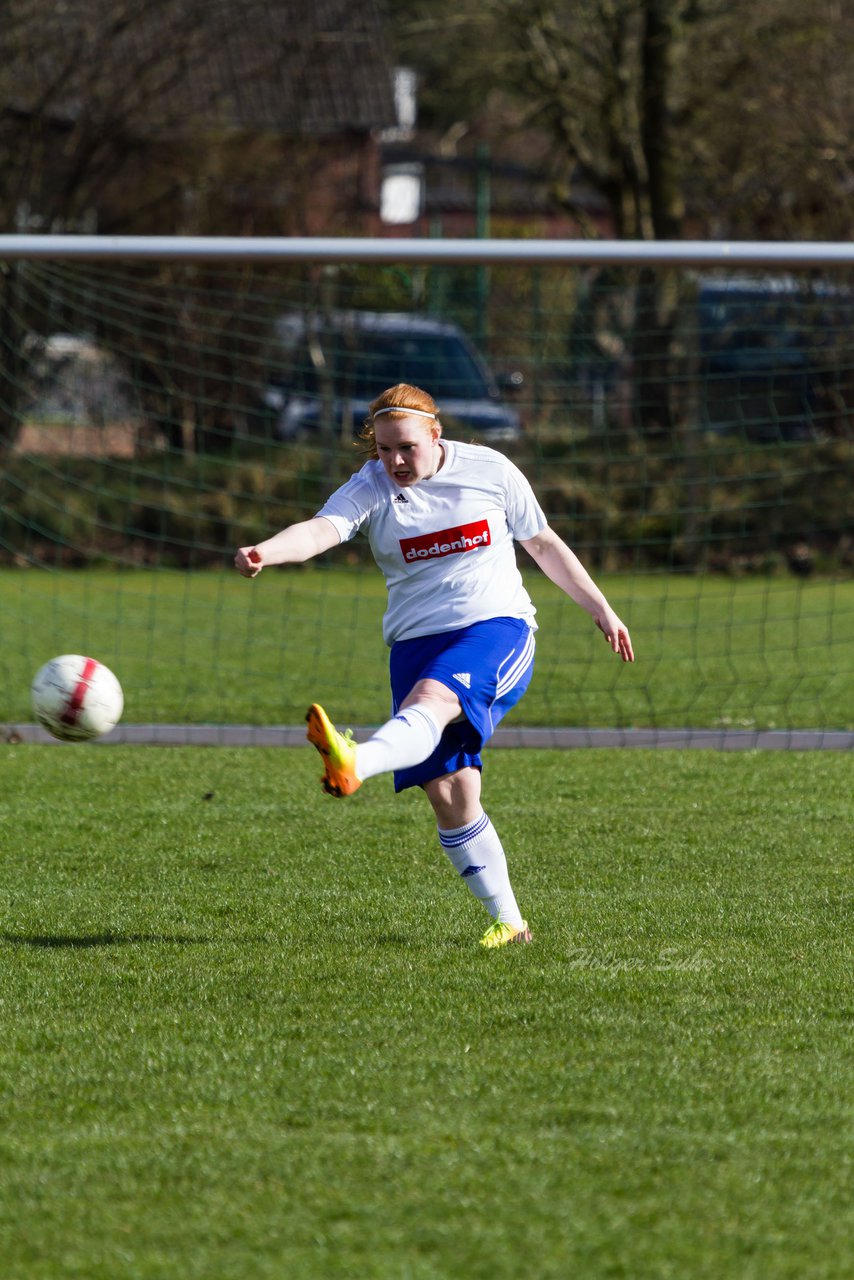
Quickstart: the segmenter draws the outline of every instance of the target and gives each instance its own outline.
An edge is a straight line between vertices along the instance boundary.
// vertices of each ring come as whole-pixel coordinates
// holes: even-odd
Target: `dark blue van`
[[[749,439],[764,442],[812,439],[830,427],[833,389],[846,365],[850,376],[854,297],[847,291],[798,278],[702,278],[697,295],[700,429],[737,432]]]

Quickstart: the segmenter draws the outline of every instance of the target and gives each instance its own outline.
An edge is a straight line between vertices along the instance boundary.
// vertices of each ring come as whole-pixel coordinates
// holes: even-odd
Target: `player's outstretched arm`
[[[265,541],[253,546],[238,548],[233,564],[244,577],[253,578],[265,567],[289,563],[301,563],[339,544],[340,540],[338,531],[330,521],[320,515],[305,521],[289,526]]]
[[[615,653],[628,662],[635,661],[629,630],[610,606],[605,597],[571,549],[548,525],[542,532],[521,543],[545,574],[569,596],[589,613]]]

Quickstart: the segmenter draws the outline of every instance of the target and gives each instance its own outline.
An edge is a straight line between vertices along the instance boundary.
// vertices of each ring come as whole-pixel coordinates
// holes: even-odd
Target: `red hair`
[[[393,420],[399,417],[404,419],[410,411],[430,415],[435,421],[435,425],[440,425],[438,420],[439,410],[434,400],[428,393],[413,385],[401,383],[387,389],[369,405],[369,414],[358,437],[365,442],[368,455],[374,458],[378,457],[375,439],[374,426],[374,419],[378,411],[385,410],[381,417]],[[429,428],[433,425],[426,416],[423,420],[425,428]]]

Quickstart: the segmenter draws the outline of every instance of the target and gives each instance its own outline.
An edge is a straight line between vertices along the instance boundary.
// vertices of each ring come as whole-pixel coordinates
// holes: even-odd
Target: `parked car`
[[[495,376],[466,334],[455,324],[440,319],[406,313],[355,311],[338,311],[322,314],[287,313],[276,319],[268,362],[268,375],[262,397],[264,413],[276,438],[288,440],[320,433],[345,437],[359,434],[371,401],[388,387],[400,382],[416,384],[434,396],[448,430],[464,430],[487,443],[512,441],[520,437],[520,416],[503,398]]]
[[[666,376],[679,413],[687,414],[698,430],[769,444],[850,435],[854,414],[854,293],[846,284],[794,276],[720,275],[694,275],[684,279],[677,343],[671,344],[671,333],[663,333]],[[610,422],[629,430],[643,418],[638,409],[646,394],[647,367],[633,356],[639,326],[652,321],[636,314],[629,290],[603,289],[595,307],[590,298],[576,316],[572,362],[576,412],[581,418],[586,409],[593,430],[605,430]]]
[[[762,442],[808,440],[832,426],[832,392],[841,370],[850,369],[850,337],[854,306],[848,290],[787,277],[701,279],[697,301],[699,344],[700,408],[703,424],[711,430],[739,430],[749,438]]]
[[[133,416],[129,386],[120,365],[111,353],[98,345],[90,335],[58,332],[48,335],[31,334],[24,341],[24,354],[28,363],[24,392],[26,416],[33,421],[102,427],[113,422],[128,422]]]

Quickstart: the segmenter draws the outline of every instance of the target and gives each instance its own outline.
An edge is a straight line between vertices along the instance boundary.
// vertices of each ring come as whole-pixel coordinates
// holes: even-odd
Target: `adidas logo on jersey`
[[[407,504],[409,500],[402,493],[395,496],[393,500],[394,503],[398,503]]]
[[[467,672],[462,673],[454,673],[452,677],[457,680],[469,690],[471,687],[471,675]]]

